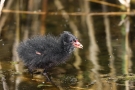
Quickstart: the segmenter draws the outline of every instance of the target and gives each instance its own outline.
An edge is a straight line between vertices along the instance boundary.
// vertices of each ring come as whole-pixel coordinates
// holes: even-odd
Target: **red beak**
[[[74,47],[79,48],[83,48],[83,46],[80,42],[76,41],[77,42],[73,42]]]

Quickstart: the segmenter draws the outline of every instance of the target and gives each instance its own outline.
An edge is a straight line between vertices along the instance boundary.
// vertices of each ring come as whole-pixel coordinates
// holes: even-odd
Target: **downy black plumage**
[[[47,70],[48,69],[52,67],[66,62],[71,54],[73,52],[74,48],[81,48],[83,47],[81,43],[79,43],[76,37],[69,32],[68,31],[64,31],[60,36],[61,37],[56,37],[51,35],[41,36],[37,36],[20,43],[17,50],[18,54],[21,59],[31,72],[35,69],[39,68]]]

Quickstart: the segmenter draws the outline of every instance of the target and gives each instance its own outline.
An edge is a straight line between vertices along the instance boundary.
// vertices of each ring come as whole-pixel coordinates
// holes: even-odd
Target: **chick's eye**
[[[77,40],[73,39],[74,42],[77,42],[75,41]]]

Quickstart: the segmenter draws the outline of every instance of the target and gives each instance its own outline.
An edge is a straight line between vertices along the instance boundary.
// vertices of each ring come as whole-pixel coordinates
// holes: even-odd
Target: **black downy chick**
[[[74,50],[74,48],[83,48],[83,45],[79,42],[78,41],[76,37],[69,32],[68,31],[64,31],[60,36],[61,37],[55,37],[51,35],[41,36],[37,36],[20,43],[17,50],[19,56],[22,60],[24,62],[25,66],[27,66],[30,72],[33,72],[33,70],[38,69],[44,69],[44,75],[46,74],[45,71],[52,67],[53,67],[66,62]]]

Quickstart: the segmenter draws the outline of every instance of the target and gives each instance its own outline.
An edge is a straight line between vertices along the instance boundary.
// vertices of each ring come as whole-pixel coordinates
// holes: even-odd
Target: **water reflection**
[[[49,10],[53,9],[59,12],[55,12],[55,15],[44,15],[41,20],[42,22],[41,27],[40,24],[39,15],[23,15],[21,17],[19,13],[15,16],[14,20],[12,20],[13,15],[9,14],[5,14],[0,20],[0,29],[1,33],[0,40],[0,73],[1,80],[0,85],[0,90],[43,90],[87,90],[85,89],[92,90],[90,89],[97,90],[130,90],[135,88],[134,83],[135,78],[134,72],[135,74],[134,61],[134,42],[135,37],[134,32],[134,17],[122,15],[120,16],[106,16],[108,15],[100,16],[90,16],[90,14],[86,14],[92,12],[93,6],[94,6],[96,11],[99,6],[101,11],[102,6],[102,12],[107,12],[108,8],[104,5],[100,6],[99,5],[95,4],[89,4],[87,0],[83,1],[79,1],[81,8],[76,6],[76,11],[81,13],[81,11],[85,13],[85,15],[79,16],[70,16],[64,8],[65,6],[69,7],[72,1],[75,0],[70,0],[69,4],[64,5],[60,0],[55,0],[53,5],[49,0],[49,4],[53,6],[48,9]],[[33,79],[27,69],[20,60],[16,52],[16,49],[20,41],[27,39],[34,35],[40,34],[42,35],[46,33],[51,33],[55,35],[59,35],[63,30],[68,30],[72,32],[76,36],[80,39],[84,46],[84,49],[80,50],[76,49],[73,55],[67,63],[51,69],[49,72],[50,76],[55,85],[48,82],[46,82],[46,78],[39,72],[35,74]],[[41,1],[36,1],[32,2],[28,1],[34,5],[27,7],[30,11],[35,4],[35,9],[38,9],[38,5],[39,5]],[[10,22],[5,24],[5,20],[9,17]],[[10,23],[15,21],[16,24]],[[77,2],[73,2],[78,6]],[[19,9],[18,5],[15,9]],[[10,0],[9,4],[11,5],[11,0]],[[69,11],[73,9],[73,6]],[[25,18],[25,20],[20,18]],[[46,11],[45,7],[44,10]],[[130,18],[132,21],[131,23]],[[96,7],[94,5],[98,6]]]
[[[99,90],[103,89],[102,88],[102,86],[100,82],[102,82],[100,80],[98,71],[100,67],[98,63],[98,56],[97,58],[99,50],[98,46],[96,42],[95,34],[94,30],[95,31],[94,29],[93,20],[92,16],[88,15],[86,17],[86,23],[88,27],[88,33],[90,41],[91,42],[89,48],[89,52],[90,56],[89,54],[89,59],[92,63],[93,64],[92,73],[90,73],[90,79],[91,77],[92,81],[96,81],[96,87],[94,87],[94,89]],[[85,2],[85,3],[86,9],[85,7],[86,12],[90,12],[89,3]]]
[[[93,33],[98,33],[100,32],[95,32],[96,30],[93,25],[93,18],[89,16],[87,16],[88,22],[87,20],[87,25],[91,27],[87,28],[89,29],[88,34],[83,43],[84,47],[84,49],[83,50],[79,50],[77,49],[74,53],[74,54],[68,63],[54,68],[50,71],[50,75],[53,81],[56,85],[57,86],[55,86],[50,83],[45,82],[46,78],[40,74],[35,74],[33,80],[31,77],[26,68],[20,69],[19,70],[20,66],[23,66],[21,62],[17,63],[16,61],[12,62],[11,59],[11,50],[8,49],[11,48],[12,43],[10,44],[9,45],[10,40],[4,40],[4,47],[3,44],[3,39],[0,44],[2,48],[0,48],[0,50],[4,52],[0,55],[3,74],[5,77],[7,85],[11,90],[26,90],[30,89],[35,90],[41,90],[45,89],[50,90],[58,90],[81,89],[85,89],[106,90],[110,89],[114,90],[119,89],[117,90],[122,90],[126,84],[128,88],[132,83],[132,86],[134,82],[130,82],[126,81],[125,83],[121,82],[117,82],[118,85],[116,86],[117,75],[121,75],[124,74],[123,71],[122,64],[124,65],[126,64],[122,63],[125,58],[122,58],[124,51],[121,46],[121,44],[124,39],[123,39],[119,36],[113,34],[112,36],[108,33],[112,29],[108,30],[108,24],[107,17],[104,17],[105,26],[106,31],[105,32],[106,36],[102,36],[102,35],[97,36]],[[83,37],[79,32],[77,33],[73,31],[73,33],[79,36],[79,34]],[[3,89],[3,85],[1,83],[1,89]],[[13,58],[13,60],[18,60],[15,58]],[[131,55],[129,52],[127,55]],[[84,39],[80,37],[82,40]],[[132,70],[130,70],[131,74]],[[90,40],[90,43],[86,43],[89,42]],[[13,51],[15,51],[14,48]],[[113,38],[112,40],[111,37]],[[90,49],[85,49],[88,48]]]

